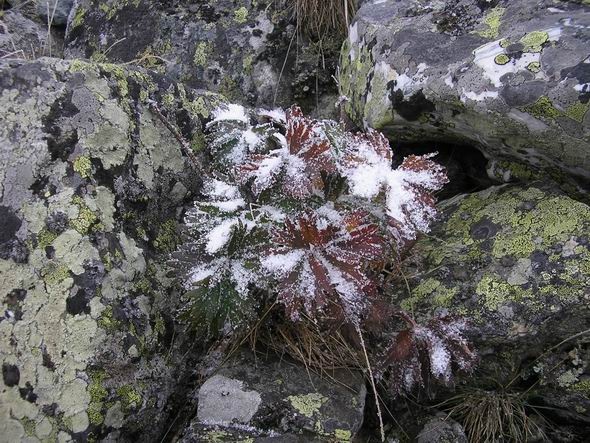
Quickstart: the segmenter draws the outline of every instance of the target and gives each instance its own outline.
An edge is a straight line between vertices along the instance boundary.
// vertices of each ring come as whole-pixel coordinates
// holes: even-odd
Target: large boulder
[[[549,170],[556,176],[573,174],[587,184],[590,176],[590,62],[588,51],[590,32],[590,7],[587,3],[547,0],[500,1],[456,0],[445,2],[426,2],[414,0],[364,1],[351,27],[341,55],[339,81],[342,94],[348,98],[345,108],[356,124],[381,129],[393,141],[437,141],[478,147],[491,159],[513,161]]]
[[[400,269],[409,281],[396,284],[393,292],[403,308],[422,318],[438,313],[464,316],[472,323],[471,339],[481,358],[475,377],[471,376],[464,380],[469,386],[495,390],[500,386],[527,393],[556,409],[551,412],[565,423],[582,424],[588,431],[590,424],[590,353],[587,348],[587,335],[590,325],[590,207],[558,192],[550,185],[528,187],[510,186],[493,187],[478,193],[458,196],[441,204],[442,216],[430,235],[419,239]]]
[[[248,352],[242,352],[230,361],[214,375],[206,380],[198,390],[197,398],[198,402],[197,415],[184,431],[181,440],[186,443],[206,441],[232,442],[237,441],[315,442],[330,441],[350,441],[359,430],[363,422],[366,391],[363,374],[349,370],[330,371],[329,376],[323,378],[297,364],[271,356],[255,356]]]
[[[33,59],[44,56],[61,57],[63,54],[63,36],[59,35],[55,30],[49,30],[47,25],[26,17],[21,11],[14,9],[2,12],[0,25],[3,31],[0,35],[0,57],[7,58]]]
[[[196,148],[202,140],[201,122],[220,98],[209,93],[196,93],[156,75],[141,70],[45,58],[34,62],[6,61],[0,63],[0,105],[3,117],[0,126],[0,279],[2,314],[0,321],[0,354],[2,362],[0,385],[0,439],[4,441],[90,441],[103,438],[113,441],[157,441],[170,412],[168,408],[182,373],[188,336],[173,319],[179,300],[176,284],[167,274],[165,262],[178,241],[177,221],[182,207],[199,188],[200,178],[165,125],[150,109],[152,99]]]
[[[133,61],[177,79],[187,85],[221,93],[231,101],[245,104],[270,107],[276,104],[285,107],[297,102],[308,110],[315,109],[317,105],[328,112],[334,112],[334,103],[337,97],[332,77],[336,67],[341,39],[325,36],[319,45],[305,44],[302,32],[297,35],[296,24],[292,19],[293,3],[285,0],[238,0],[156,2],[149,0],[124,1],[78,0],[71,14],[66,36],[66,56],[118,63]],[[319,99],[318,87],[322,93],[327,91],[333,94],[332,100]]]

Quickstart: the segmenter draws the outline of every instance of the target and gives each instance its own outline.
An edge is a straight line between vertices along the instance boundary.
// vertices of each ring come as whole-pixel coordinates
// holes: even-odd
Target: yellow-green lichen
[[[95,231],[100,229],[101,225],[97,215],[87,206],[82,197],[78,196],[74,196],[71,202],[78,207],[78,216],[70,221],[70,226],[81,234],[88,234],[91,230]]]
[[[31,437],[35,437],[36,435],[35,431],[36,425],[35,421],[25,416],[20,420],[20,421],[23,428],[26,436]]]
[[[91,176],[92,168],[92,164],[90,158],[87,156],[80,156],[75,159],[73,163],[73,167],[74,171],[78,173],[82,178],[88,178]]]
[[[554,106],[551,100],[546,96],[541,96],[536,102],[530,105],[523,107],[524,111],[539,119],[554,119],[561,116],[562,112],[556,108]]]
[[[499,7],[495,7],[488,12],[484,17],[482,22],[486,25],[486,30],[476,31],[476,35],[477,34],[485,38],[492,39],[497,38],[499,34],[499,30],[501,25],[501,19],[505,12],[505,8]]]
[[[48,246],[57,238],[57,234],[51,231],[46,228],[44,228],[38,233],[37,238],[37,243],[39,248],[44,249]]]
[[[142,404],[142,396],[130,385],[125,385],[117,389],[117,395],[121,398],[122,406],[124,410],[128,410],[132,408],[139,408]]]
[[[179,236],[177,230],[177,224],[174,219],[170,219],[161,225],[155,240],[153,242],[153,246],[159,250],[163,252],[167,252],[169,253],[174,251],[179,241]]]
[[[351,441],[352,435],[351,431],[350,430],[340,429],[336,429],[334,432],[334,436],[337,441],[342,442],[347,442]]]
[[[578,121],[576,122],[582,123],[586,114],[590,108],[590,100],[586,103],[578,102],[566,108],[565,114],[573,120]]]
[[[99,326],[105,329],[110,330],[114,330],[119,326],[119,322],[113,317],[113,309],[111,306],[107,306],[102,312],[97,322]]]
[[[287,398],[295,410],[301,414],[305,416],[310,418],[319,413],[319,411],[323,404],[327,402],[328,399],[322,395],[318,393],[312,393],[308,394],[295,396],[290,396]]]
[[[510,57],[506,54],[498,54],[495,58],[494,60],[496,64],[500,65],[504,65],[508,63],[510,61]]]
[[[207,64],[207,62],[211,49],[209,44],[205,42],[198,43],[194,52],[193,59],[193,63],[197,66],[205,67]]]
[[[541,68],[540,62],[536,61],[532,62],[531,62],[527,65],[527,69],[532,72],[535,73],[536,73],[540,72]]]
[[[66,279],[71,275],[69,268],[65,265],[58,266],[52,263],[42,270],[42,276],[45,283],[51,286],[54,286],[60,283]]]
[[[90,423],[97,426],[103,423],[104,419],[104,416],[102,412],[105,398],[108,396],[108,391],[103,385],[104,380],[107,376],[106,372],[102,370],[89,371],[90,382],[88,386],[87,391],[90,397],[90,402],[86,411],[89,418]]]
[[[587,397],[588,398],[590,398],[590,380],[588,379],[584,379],[586,380],[582,380],[575,383],[571,386],[568,388],[572,391],[577,392]]]
[[[248,10],[243,6],[238,9],[234,11],[234,21],[237,23],[242,24],[246,22],[247,20],[248,14]]]
[[[495,311],[502,305],[510,301],[519,302],[523,301],[523,299],[532,297],[532,290],[528,289],[524,289],[518,285],[511,285],[509,284],[498,276],[489,275],[485,275],[479,282],[475,290],[478,295],[482,297],[482,302],[486,309],[491,311]]]
[[[72,20],[71,24],[71,28],[73,29],[78,27],[82,25],[84,21],[84,16],[86,12],[85,9],[80,6],[79,6],[76,11]]]
[[[247,54],[243,59],[242,65],[243,65],[244,72],[247,74],[251,74],[252,70],[252,67],[254,58],[252,54]]]
[[[541,52],[544,44],[549,40],[549,36],[547,32],[543,31],[533,31],[526,34],[522,37],[520,41],[524,46],[524,52]]]

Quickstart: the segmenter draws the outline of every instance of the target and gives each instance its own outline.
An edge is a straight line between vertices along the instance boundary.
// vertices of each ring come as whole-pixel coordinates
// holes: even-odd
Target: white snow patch
[[[205,248],[208,253],[212,254],[218,251],[230,240],[233,227],[238,224],[238,218],[232,218],[224,221],[209,232],[207,236],[207,243]]]
[[[483,91],[479,94],[473,91],[466,92],[464,88],[460,99],[464,104],[467,100],[467,99],[475,101],[483,101],[488,98],[498,98],[498,91]]]
[[[262,267],[275,275],[284,276],[293,270],[301,261],[305,253],[305,251],[301,249],[297,249],[284,254],[275,254],[269,255],[262,259],[261,262]]]
[[[208,127],[217,122],[224,121],[240,121],[245,123],[249,123],[249,120],[244,107],[240,105],[236,104],[224,104],[215,109],[212,113],[213,117],[214,117],[212,121],[207,124]]]

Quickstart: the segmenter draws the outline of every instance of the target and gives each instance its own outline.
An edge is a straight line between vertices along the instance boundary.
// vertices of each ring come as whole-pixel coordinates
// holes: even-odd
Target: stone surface
[[[2,31],[0,34],[0,57],[5,58],[9,58],[32,59],[44,56],[62,57],[63,49],[63,39],[59,34],[54,31],[48,32],[47,26],[32,20],[26,17],[18,10],[8,10],[3,12],[0,18],[0,27]]]
[[[339,80],[341,91],[349,100],[345,108],[356,124],[384,130],[392,141],[438,141],[479,147],[490,159],[518,162],[546,170],[555,176],[573,175],[578,177],[578,183],[588,188],[590,176],[590,62],[587,46],[590,35],[590,7],[587,2],[569,2],[548,0],[498,1],[455,0],[447,2],[435,2],[381,0],[364,2],[352,25],[341,56]]]
[[[234,358],[201,386],[198,395],[199,406],[197,416],[184,431],[181,441],[186,442],[209,441],[250,441],[261,442],[272,441],[301,442],[316,441],[350,441],[362,425],[366,390],[363,377],[359,374],[348,371],[338,371],[332,375],[337,383],[308,372],[302,367],[274,357],[261,356],[255,359],[251,354],[244,351]]]
[[[459,423],[447,418],[434,418],[427,422],[422,430],[416,438],[416,443],[468,443],[468,440],[463,429]]]
[[[73,5],[74,0],[37,0],[37,11],[40,17],[49,22],[50,21],[53,25],[62,26],[66,25],[68,17]]]
[[[170,411],[166,409],[181,377],[186,350],[179,351],[188,337],[173,319],[180,299],[173,279],[168,276],[165,262],[178,241],[179,208],[199,189],[199,176],[182,155],[178,143],[161,121],[150,111],[149,100],[155,100],[188,140],[202,140],[201,122],[220,98],[210,94],[198,94],[152,73],[134,69],[44,58],[33,62],[2,60],[0,64],[0,211],[0,286],[1,290],[0,349],[3,376],[0,385],[0,433],[2,441],[88,441],[104,439],[115,441],[158,440]]]
[[[322,97],[326,91],[333,95],[329,103],[321,106],[328,113],[334,112],[334,104],[337,94],[332,76],[335,71],[341,39],[324,38],[321,46],[307,44],[302,36],[295,38],[295,24],[292,19],[292,2],[281,0],[238,0],[154,2],[147,0],[121,1],[81,0],[75,4],[68,26],[66,40],[66,53],[67,57],[90,58],[97,61],[126,62],[134,60],[146,67],[171,76],[187,85],[221,93],[231,101],[259,106],[272,107],[275,103],[286,108],[296,101],[308,111],[316,108],[316,85],[320,86]]]
[[[590,207],[559,193],[551,185],[538,185],[527,187],[510,186],[494,187],[478,193],[458,196],[441,204],[442,216],[429,236],[420,238],[403,264],[402,271],[408,278],[410,297],[404,281],[392,289],[402,307],[422,318],[438,313],[464,316],[471,321],[470,339],[481,358],[475,377],[468,377],[463,380],[469,385],[491,390],[509,384],[516,390],[520,382],[527,388],[534,383],[528,395],[556,408],[553,413],[566,423],[577,423],[587,430],[590,422],[590,398],[587,388],[590,375],[590,354],[584,337],[590,326]]]

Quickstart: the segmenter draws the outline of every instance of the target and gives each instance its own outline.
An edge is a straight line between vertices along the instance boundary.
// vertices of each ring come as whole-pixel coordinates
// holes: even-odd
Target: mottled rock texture
[[[5,58],[9,58],[32,59],[44,56],[62,57],[63,49],[63,36],[54,30],[49,31],[47,25],[30,19],[25,16],[21,10],[14,8],[14,9],[3,11],[0,17],[0,57]]]
[[[476,146],[493,160],[520,162],[546,171],[557,177],[571,174],[578,177],[578,183],[587,188],[590,176],[590,55],[587,48],[590,35],[590,6],[587,1],[573,2],[547,0],[499,1],[454,0],[446,2],[376,0],[363,2],[352,25],[342,53],[339,79],[342,94],[348,96],[347,111],[357,125],[383,130],[393,141],[439,141]]]
[[[179,209],[199,188],[200,179],[182,154],[176,139],[147,106],[154,99],[196,148],[202,140],[201,121],[220,99],[213,94],[191,92],[154,74],[134,69],[44,58],[37,61],[1,61],[0,66],[0,224],[0,280],[2,311],[0,322],[0,352],[3,378],[0,382],[0,433],[2,441],[89,441],[106,438],[112,441],[157,441],[170,412],[166,407],[182,373],[184,335],[172,319],[179,299],[175,284],[166,272],[165,261],[177,242]]]
[[[510,386],[517,391],[524,385],[523,392],[529,387],[528,396],[537,396],[537,403],[557,408],[551,412],[563,422],[576,423],[581,427],[575,432],[588,432],[590,422],[590,399],[588,387],[590,378],[590,351],[583,337],[590,327],[590,207],[561,194],[551,187],[539,184],[528,187],[509,186],[493,187],[478,193],[458,196],[441,204],[442,216],[430,235],[419,240],[401,267],[408,280],[408,288],[403,281],[393,291],[402,307],[422,318],[438,313],[467,316],[472,324],[471,341],[482,357],[476,372],[464,380],[468,385],[496,389],[500,386]]]
[[[296,102],[309,111],[321,107],[327,113],[334,112],[336,89],[332,76],[335,70],[342,38],[324,38],[321,43],[313,44],[306,41],[302,33],[296,34],[296,25],[292,17],[294,3],[284,0],[225,0],[209,1],[179,0],[171,2],[155,2],[148,0],[80,0],[75,4],[68,26],[66,37],[66,56],[113,62],[129,62],[134,60],[139,64],[172,77],[191,87],[197,87],[221,93],[231,101],[266,107],[276,104],[286,107]],[[317,93],[318,88],[322,97],[321,104]],[[327,91],[332,97],[323,97]]]
[[[198,414],[184,431],[181,441],[186,442],[214,441],[227,442],[241,441],[260,442],[272,441],[295,442],[349,441],[359,430],[363,422],[366,391],[363,375],[355,372],[343,370],[329,374],[334,378],[321,378],[309,372],[299,364],[262,355],[255,357],[250,353],[243,352],[233,358],[212,377],[205,381],[198,393]]]

